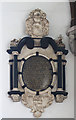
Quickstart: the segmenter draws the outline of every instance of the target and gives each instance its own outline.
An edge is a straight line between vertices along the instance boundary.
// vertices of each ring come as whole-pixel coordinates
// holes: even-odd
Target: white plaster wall
[[[25,25],[25,21],[28,16],[29,12],[36,8],[40,8],[41,9],[45,12],[47,13],[47,19],[49,20],[50,24],[49,36],[55,38],[56,40],[60,33],[61,34],[63,35],[63,42],[66,44],[66,49],[70,50],[69,49],[68,44],[68,37],[66,36],[66,32],[69,27],[70,23],[70,12],[69,3],[67,2],[64,3],[60,2],[51,3],[50,1],[49,3],[47,2],[38,3],[32,2],[34,3],[28,2],[30,3],[2,3],[0,7],[0,11],[1,25],[0,30],[1,28],[1,40],[0,38],[1,45],[0,49],[1,55],[0,59],[1,59],[0,65],[1,63],[1,72],[0,87],[1,91],[0,89],[0,117],[5,118],[33,118],[33,114],[30,111],[30,109],[25,107],[21,102],[15,103],[14,104],[10,98],[9,99],[7,93],[9,89],[9,63],[8,65],[9,56],[6,52],[6,51],[9,46],[10,41],[15,38],[19,39],[20,38],[26,36],[25,31],[26,30]],[[54,100],[53,104],[50,107],[46,108],[41,118],[73,118],[74,116],[74,59],[73,55],[69,52],[70,53],[66,56],[68,63],[67,61],[66,72],[66,78],[67,90],[69,94],[68,97],[64,102],[60,104],[55,102]]]

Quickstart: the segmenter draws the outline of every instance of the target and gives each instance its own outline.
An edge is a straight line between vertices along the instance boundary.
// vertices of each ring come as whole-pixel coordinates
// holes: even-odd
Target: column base
[[[52,93],[55,97],[55,101],[59,103],[61,103],[67,98],[68,92],[62,91],[55,91],[57,92],[52,92]]]
[[[17,90],[12,90],[8,92],[8,93],[10,97],[13,101],[14,102],[19,102],[21,98],[21,95],[25,93]]]
[[[14,103],[15,102],[19,102],[21,98],[22,97],[18,94],[13,94],[10,96]]]

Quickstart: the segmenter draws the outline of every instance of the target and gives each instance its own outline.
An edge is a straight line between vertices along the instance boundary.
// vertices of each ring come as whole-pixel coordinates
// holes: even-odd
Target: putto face
[[[49,23],[47,19],[46,18],[46,12],[45,14],[42,10],[38,9],[36,9],[32,11],[29,15],[29,16],[26,21],[26,34],[30,35],[31,37],[38,38],[42,38],[44,36],[48,35],[49,29]]]

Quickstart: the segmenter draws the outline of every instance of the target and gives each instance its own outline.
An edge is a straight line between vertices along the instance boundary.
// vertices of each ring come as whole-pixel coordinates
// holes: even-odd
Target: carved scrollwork
[[[18,39],[13,39],[10,43],[10,47],[15,46],[19,45],[18,44],[21,39],[17,40]]]
[[[38,117],[37,118],[41,116],[41,115],[44,111],[44,107],[45,108],[52,104],[52,103],[54,99],[54,95],[51,94],[51,88],[47,88],[49,89],[43,92],[45,93],[40,93],[40,95],[37,95],[33,93],[35,92],[31,93],[31,91],[26,88],[25,93],[27,94],[23,94],[22,97],[22,103],[26,106],[30,108],[31,108],[31,112],[33,112],[34,117]]]
[[[61,103],[67,98],[67,96],[61,95],[56,95],[56,102]]]
[[[56,42],[59,47],[65,47],[64,43],[62,41],[62,35],[59,35],[58,40],[57,38]]]
[[[14,102],[19,102],[21,98],[19,94],[13,94],[12,93],[11,98],[13,101]]]
[[[47,19],[46,18],[46,12],[45,14],[42,10],[38,9],[36,9],[32,11],[29,15],[28,19],[26,21],[26,34],[27,34],[33,37],[37,38],[42,37],[48,34],[49,28],[49,23]]]

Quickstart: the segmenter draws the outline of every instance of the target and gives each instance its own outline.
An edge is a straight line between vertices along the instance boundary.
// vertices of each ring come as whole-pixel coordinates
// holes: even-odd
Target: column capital
[[[59,51],[55,54],[59,55],[63,55],[63,52],[61,51]]]
[[[14,62],[9,62],[9,65],[12,65],[13,63]]]
[[[57,91],[63,91],[63,89],[62,88],[58,88]]]
[[[13,88],[12,92],[13,91],[19,91],[19,89],[17,88]]]
[[[13,50],[12,55],[19,55],[18,51],[14,51]]]
[[[66,65],[66,62],[62,62],[63,65]]]

